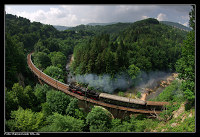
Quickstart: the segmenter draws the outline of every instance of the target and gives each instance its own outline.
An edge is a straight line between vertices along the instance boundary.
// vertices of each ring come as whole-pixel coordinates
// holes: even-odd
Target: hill
[[[106,24],[102,25],[79,25],[75,27],[70,28],[67,30],[83,31],[89,31],[95,33],[93,34],[98,34],[103,33],[112,34],[117,33],[123,30],[131,24],[132,23],[121,23],[111,24],[107,23],[110,25],[104,25]]]
[[[66,30],[72,27],[63,26],[57,25],[53,25],[53,28],[54,26],[57,30],[62,31]]]
[[[191,31],[192,29],[181,24],[175,22],[165,21],[161,21],[159,22],[173,27],[178,28],[185,31]]]
[[[62,51],[62,53],[66,56],[73,53],[73,47],[82,40],[87,38],[87,37],[92,35],[92,33],[77,33],[73,30],[59,31],[56,29],[51,25],[41,24],[43,23],[37,22],[30,22],[30,20],[22,17],[10,14],[6,14],[5,17],[5,39],[6,37],[5,47],[6,55],[5,53],[6,65],[6,88],[10,89],[15,82],[19,81],[19,77],[17,75],[21,75],[25,76],[29,75],[31,80],[31,74],[26,64],[26,55],[30,52],[34,50],[37,52],[44,52],[48,54],[50,53],[48,52],[58,51]],[[27,84],[26,82],[30,82],[30,80],[22,80]],[[64,68],[65,70],[65,66],[61,66]],[[10,67],[13,66],[15,67]]]
[[[181,44],[185,37],[187,33],[178,29],[174,29],[166,25],[160,23],[155,19],[150,18],[144,20],[138,21],[134,23],[119,23],[105,26],[101,26],[104,30],[98,30],[101,32],[108,32],[106,33],[101,33],[97,34],[87,42],[76,46],[74,50],[74,62],[72,67],[76,74],[94,73],[97,74],[109,74],[114,75],[120,72],[126,71],[132,67],[137,70],[146,71],[146,72],[160,70],[174,70],[174,65],[176,61],[180,56],[180,48]],[[111,35],[115,34],[114,39]],[[124,29],[119,30],[120,27]],[[81,27],[87,27],[86,25]]]
[[[88,23],[87,25],[95,26],[100,25],[98,26],[103,26],[115,24],[120,23],[118,22],[112,22],[108,23]]]

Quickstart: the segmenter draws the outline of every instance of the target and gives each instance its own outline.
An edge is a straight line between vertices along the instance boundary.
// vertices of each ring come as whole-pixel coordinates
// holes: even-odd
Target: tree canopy
[[[160,24],[156,19],[149,18],[149,19],[142,20],[131,24],[125,28],[113,39],[114,33],[109,34],[103,33],[99,33],[86,41],[75,46],[74,51],[74,60],[71,66],[71,70],[73,71],[75,75],[96,74],[100,76],[107,74],[111,75],[112,79],[116,74],[123,73],[121,72],[128,74],[130,78],[134,79],[141,71],[147,72],[156,71],[165,71],[172,72],[176,71],[175,66],[176,62],[181,56],[181,46],[183,45],[183,41],[186,36],[187,32],[168,26],[164,24]]]
[[[181,57],[177,62],[176,66],[176,70],[179,74],[179,78],[180,78],[183,80],[182,85],[182,89],[184,92],[186,98],[192,105],[195,101],[195,29],[195,14],[194,12],[195,8],[193,5],[193,8],[190,13],[190,26],[194,29],[187,35],[187,39],[185,41],[184,39],[183,45],[181,48]]]
[[[110,126],[112,117],[111,116],[110,112],[109,112],[103,108],[98,106],[94,107],[91,111],[92,112],[89,112],[86,118],[86,123],[89,124],[90,128],[90,132],[107,132]]]

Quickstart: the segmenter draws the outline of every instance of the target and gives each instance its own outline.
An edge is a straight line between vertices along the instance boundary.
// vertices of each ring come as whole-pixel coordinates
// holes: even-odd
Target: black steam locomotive
[[[87,96],[85,97],[89,98],[96,100],[99,100],[99,93],[92,90],[90,90],[86,88],[81,87],[70,84],[69,85],[69,91],[73,92],[74,93],[79,94],[81,96]]]

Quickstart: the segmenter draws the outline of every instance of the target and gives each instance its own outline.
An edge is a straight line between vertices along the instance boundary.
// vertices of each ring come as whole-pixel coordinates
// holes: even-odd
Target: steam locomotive
[[[85,97],[89,98],[96,100],[99,100],[99,93],[94,91],[95,90],[90,90],[86,88],[81,87],[70,84],[69,85],[69,91],[73,92],[74,93],[79,94],[81,96],[87,96]]]

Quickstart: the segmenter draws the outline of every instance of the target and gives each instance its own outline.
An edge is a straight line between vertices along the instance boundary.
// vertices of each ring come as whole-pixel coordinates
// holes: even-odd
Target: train
[[[120,106],[132,108],[139,109],[147,109],[147,108],[151,110],[155,109],[156,110],[160,110],[162,109],[162,105],[149,105],[147,101],[142,100],[138,99],[135,99],[124,97],[119,96],[105,93],[101,93],[94,91],[96,90],[91,90],[83,87],[72,85],[74,84],[69,84],[69,91],[72,92],[81,96],[86,96],[84,97],[90,98],[94,100],[102,101],[103,102]]]
[[[76,86],[72,83],[70,83],[64,84],[60,82],[57,85],[57,81],[53,79],[39,70],[39,69],[35,67],[31,60],[31,56],[32,52],[27,56],[27,63],[30,69],[39,77],[50,85],[54,87],[56,82],[56,87],[61,86],[62,90],[63,88],[71,92],[72,92],[81,96],[84,96],[91,99],[104,102],[110,104],[114,104],[118,106],[128,107],[132,108],[154,110],[160,110],[164,107],[162,106],[169,104],[168,102],[161,102],[147,101],[136,99],[134,99],[123,97],[118,96],[105,93],[101,93],[97,92],[94,90],[90,90],[86,88],[84,88],[80,86]]]

